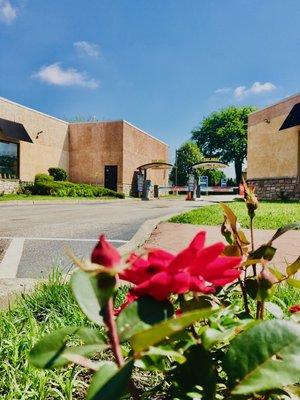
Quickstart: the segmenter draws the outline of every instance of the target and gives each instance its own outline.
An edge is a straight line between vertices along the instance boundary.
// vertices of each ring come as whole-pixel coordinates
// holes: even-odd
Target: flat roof
[[[291,100],[292,99],[296,97],[300,97],[300,92],[297,93],[286,97],[285,97],[281,100],[270,104],[270,105],[264,107],[250,113],[248,114],[251,115],[252,115],[263,111],[267,109],[271,108],[275,106],[286,102]]]
[[[21,108],[37,113],[46,117],[49,118],[56,120],[63,123],[68,124],[68,122],[52,116],[39,111],[26,106],[20,104],[12,101],[6,98],[4,98],[0,96],[0,101],[3,101]]]
[[[158,141],[169,147],[167,143],[143,130],[127,121],[123,119],[117,120],[99,121],[95,121],[69,122],[65,121],[34,109],[20,104],[3,97],[0,96],[0,101],[3,101],[16,106],[39,114],[44,116],[69,125],[74,124],[92,124],[101,123],[118,122],[122,122],[127,124],[138,130],[144,134],[152,138],[153,139]]]
[[[270,120],[277,117],[286,115],[287,116],[295,104],[300,103],[300,92],[291,96],[286,97],[279,101],[268,106],[253,112],[248,115],[248,127],[255,125],[264,121]]]

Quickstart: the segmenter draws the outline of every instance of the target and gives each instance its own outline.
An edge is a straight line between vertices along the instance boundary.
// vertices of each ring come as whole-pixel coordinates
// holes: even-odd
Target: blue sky
[[[125,119],[170,144],[172,157],[175,148],[190,137],[190,131],[210,112],[231,104],[241,105],[250,104],[261,107],[299,91],[300,0],[91,0],[87,1],[71,0],[0,0],[0,44],[1,52],[0,75],[0,95],[25,105],[61,118],[71,118],[78,115],[100,119]]]

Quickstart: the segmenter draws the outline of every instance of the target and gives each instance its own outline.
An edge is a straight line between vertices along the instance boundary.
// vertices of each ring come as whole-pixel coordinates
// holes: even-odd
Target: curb
[[[155,228],[157,227],[160,222],[163,222],[179,214],[179,212],[175,212],[177,213],[168,214],[164,216],[153,219],[146,220],[140,227],[131,239],[125,244],[119,247],[118,249],[122,256],[124,256],[129,253],[144,245],[145,243],[150,237]]]
[[[112,202],[117,203],[115,202],[135,201],[135,199],[117,199],[111,198],[113,199],[99,200],[101,199],[81,200],[64,200],[66,201],[58,200],[16,200],[0,201],[0,207],[11,206],[34,205],[58,205],[79,204],[83,204],[87,205],[92,204],[108,204]]]

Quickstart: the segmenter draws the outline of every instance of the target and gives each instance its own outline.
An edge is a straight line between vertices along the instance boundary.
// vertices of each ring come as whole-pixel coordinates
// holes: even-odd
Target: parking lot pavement
[[[78,257],[88,257],[97,240],[100,233],[105,233],[107,237],[117,247],[127,242],[133,236],[144,221],[173,213],[181,212],[207,203],[203,202],[187,202],[183,200],[155,200],[147,202],[139,201],[128,201],[116,202],[69,204],[38,204],[12,205],[0,207],[0,241],[9,241],[0,264],[0,278],[41,278],[49,275],[55,266],[66,273],[73,265],[65,255],[64,247],[68,245]]]

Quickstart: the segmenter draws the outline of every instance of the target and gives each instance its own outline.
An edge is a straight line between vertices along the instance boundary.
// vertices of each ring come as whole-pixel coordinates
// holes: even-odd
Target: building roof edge
[[[249,116],[253,115],[257,113],[259,113],[269,108],[271,108],[275,106],[290,100],[294,98],[299,96],[300,98],[300,92],[297,92],[297,93],[290,96],[286,97],[281,100],[271,104],[265,107],[259,109],[250,113],[249,112]]]
[[[42,112],[15,102],[8,99],[0,96],[0,101],[3,101],[8,103],[22,108],[39,114],[48,118],[50,118],[63,123],[68,124],[69,124],[68,122],[58,118]]]

